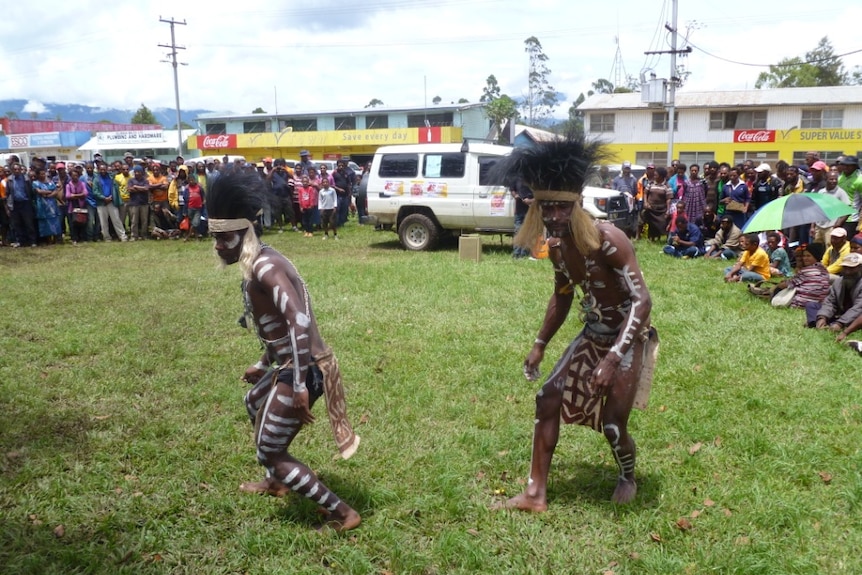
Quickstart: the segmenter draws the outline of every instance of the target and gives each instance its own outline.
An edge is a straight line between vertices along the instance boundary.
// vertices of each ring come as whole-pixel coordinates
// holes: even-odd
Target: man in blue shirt
[[[24,167],[20,164],[13,164],[12,169],[12,174],[7,180],[7,205],[10,211],[10,223],[15,233],[16,242],[13,247],[24,245],[36,246],[37,236],[35,224],[35,211],[33,203],[31,183],[24,173]]]
[[[669,244],[664,246],[663,251],[666,255],[671,255],[675,257],[694,258],[703,255],[705,251],[703,235],[698,225],[689,222],[685,216],[679,216],[676,220],[677,233],[669,239]]]

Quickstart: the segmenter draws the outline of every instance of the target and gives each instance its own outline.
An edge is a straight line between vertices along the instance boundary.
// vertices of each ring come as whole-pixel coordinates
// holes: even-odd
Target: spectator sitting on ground
[[[702,220],[699,224],[699,227],[705,241],[714,239],[716,234],[719,229],[719,220],[716,215],[713,207],[707,205],[704,210],[704,214]]]
[[[766,251],[770,261],[770,272],[772,276],[778,276],[789,277],[792,272],[789,257],[785,249],[781,245],[781,237],[778,233],[773,231],[767,234],[767,249]]]
[[[791,278],[783,280],[776,285],[775,292],[788,288],[795,288],[795,292],[789,303],[789,307],[796,308],[804,308],[809,303],[815,303],[820,304],[828,295],[831,283],[828,272],[822,264],[821,260],[824,249],[822,244],[809,244],[796,249],[796,255],[797,267],[795,275]]]
[[[728,259],[736,259],[742,250],[741,240],[742,238],[742,232],[733,222],[731,217],[726,215],[721,217],[718,231],[716,233],[714,238],[706,242],[706,257]]]
[[[705,251],[702,233],[697,225],[691,222],[684,216],[678,216],[676,220],[676,233],[672,235],[669,241],[670,243],[663,248],[664,253],[675,257],[694,258],[703,255]]]
[[[177,226],[177,218],[170,210],[166,208],[160,203],[153,204],[153,227],[151,234],[154,238],[159,239],[178,238],[181,233]]]
[[[822,329],[828,328],[832,331],[848,334],[847,330],[862,314],[862,254],[849,254],[842,259],[841,277],[839,281],[833,281],[828,294],[822,303],[807,303],[806,308],[806,314],[807,326]]]
[[[847,240],[847,231],[842,227],[835,227],[830,234],[830,244],[823,256],[822,261],[823,264],[829,272],[832,280],[837,281],[842,270],[842,264],[843,260],[850,251],[850,244]]]
[[[765,251],[759,246],[759,239],[757,233],[752,233],[744,235],[742,242],[745,249],[742,253],[738,261],[732,266],[725,269],[725,282],[758,282],[767,280],[771,278],[770,271],[769,258]]]

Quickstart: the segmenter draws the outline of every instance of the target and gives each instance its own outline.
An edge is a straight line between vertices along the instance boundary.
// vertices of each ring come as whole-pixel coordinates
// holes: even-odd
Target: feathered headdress
[[[572,212],[571,231],[578,249],[584,255],[600,247],[599,234],[589,214],[583,210],[581,193],[585,184],[597,170],[597,164],[606,157],[600,141],[587,141],[580,132],[571,131],[562,136],[537,142],[529,146],[517,148],[494,167],[493,176],[495,180],[508,183],[520,178],[531,188],[536,201],[531,204],[522,227],[514,240],[517,245],[528,248],[533,246],[544,230],[539,202],[544,201],[574,202],[575,206]]]
[[[206,206],[208,218],[208,227],[210,232],[245,231],[239,262],[245,279],[251,279],[252,264],[260,252],[261,246],[254,223],[261,212],[264,198],[264,187],[259,175],[240,171],[232,171],[220,174],[206,194]]]

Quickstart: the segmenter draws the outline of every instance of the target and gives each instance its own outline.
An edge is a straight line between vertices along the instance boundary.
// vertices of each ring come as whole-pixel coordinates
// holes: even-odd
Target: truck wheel
[[[435,223],[428,217],[422,214],[411,214],[402,221],[398,229],[400,241],[405,248],[412,251],[420,251],[433,249],[436,245],[439,239],[439,231]]]

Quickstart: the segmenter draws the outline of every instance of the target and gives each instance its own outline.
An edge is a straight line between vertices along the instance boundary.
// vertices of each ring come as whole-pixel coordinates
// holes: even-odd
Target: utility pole
[[[175,94],[177,138],[178,140],[177,155],[182,155],[182,140],[181,117],[178,84],[178,74],[177,69],[178,65],[177,58],[177,50],[184,50],[186,47],[177,46],[175,40],[175,24],[186,25],[185,19],[181,22],[173,19],[164,19],[160,17],[159,22],[170,24],[171,36],[171,45],[160,44],[157,46],[171,49],[170,53],[173,70]]]
[[[649,51],[644,53],[648,55],[653,54],[670,54],[671,58],[669,84],[669,97],[667,105],[668,115],[668,146],[666,160],[667,167],[670,167],[673,159],[674,135],[674,128],[676,112],[675,107],[675,95],[677,86],[680,84],[681,80],[678,76],[676,58],[678,54],[689,54],[692,50],[691,45],[681,50],[677,49],[677,36],[678,0],[672,0],[672,23],[665,24],[665,28],[671,33],[671,50],[667,51]]]

